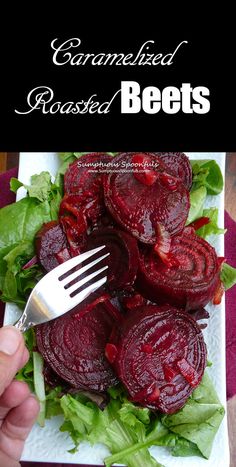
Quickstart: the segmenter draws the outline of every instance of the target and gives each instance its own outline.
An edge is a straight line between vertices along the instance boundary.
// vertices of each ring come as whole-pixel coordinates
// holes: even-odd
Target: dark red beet
[[[107,393],[99,393],[87,391],[82,389],[78,391],[78,389],[74,388],[57,375],[51,368],[51,367],[44,362],[44,367],[43,372],[44,378],[46,383],[53,388],[61,386],[61,390],[60,397],[64,394],[78,394],[78,392],[89,398],[93,402],[94,402],[98,405],[101,410],[103,410],[107,404],[109,400]]]
[[[60,219],[63,216],[69,216],[73,218],[76,222],[81,233],[86,230],[88,224],[94,224],[101,215],[105,212],[105,207],[102,198],[94,195],[83,194],[81,195],[66,195],[64,196],[60,205],[59,215]]]
[[[169,174],[165,165],[158,157],[152,154],[144,153],[123,153],[113,158],[113,163],[117,165],[114,171],[104,175],[104,191],[105,203],[108,209],[117,222],[134,236],[144,243],[155,244],[157,239],[156,225],[161,223],[170,234],[174,235],[180,232],[184,227],[188,215],[189,207],[189,194],[180,180],[175,178]],[[132,165],[137,156],[140,160],[142,155],[145,163],[149,161],[150,165],[153,165],[152,169],[142,177],[143,169],[139,168],[135,169]],[[124,164],[131,164],[126,168],[130,171],[124,173]],[[154,172],[159,176],[155,178],[153,173]],[[134,170],[138,171],[136,174]]]
[[[60,386],[64,389],[65,387],[68,391],[70,387],[70,385],[68,384],[54,372],[50,366],[44,362],[43,374],[44,376],[45,382],[50,386],[54,388],[58,386]]]
[[[136,239],[127,233],[117,229],[108,227],[109,228],[102,228],[95,230],[89,235],[86,249],[89,250],[105,244],[107,247],[102,250],[102,254],[111,253],[104,261],[104,265],[108,265],[108,282],[107,286],[110,291],[122,289],[133,284],[136,278],[139,262],[139,253]],[[103,262],[99,263],[99,267],[103,266]],[[101,252],[99,254],[100,257]]]
[[[104,153],[93,153],[84,155],[70,165],[64,176],[64,183],[65,195],[61,203],[60,208],[59,216],[69,243],[72,255],[78,255],[86,244],[86,235],[88,230],[94,227],[99,221],[101,216],[105,214],[105,209],[103,197],[103,186],[102,181],[103,173],[106,169],[106,164],[111,160],[111,156]]]
[[[212,301],[213,305],[219,305],[221,302],[222,297],[225,291],[225,288],[223,282],[219,279],[218,284],[214,294],[213,300]]]
[[[176,152],[170,153],[172,152],[164,152],[162,153],[155,153],[165,164],[167,166],[169,173],[181,179],[186,188],[190,190],[192,183],[192,168],[188,158],[184,153]]]
[[[95,230],[106,227],[115,227],[119,229],[119,224],[118,226],[114,219],[111,215],[106,209],[104,205],[104,213],[102,213],[100,217],[96,220],[98,221],[92,224],[94,225],[91,225],[91,230]]]
[[[85,192],[92,194],[93,196],[99,194],[102,189],[102,177],[103,169],[106,170],[106,165],[112,158],[108,154],[104,153],[90,153],[82,156],[77,160],[71,164],[65,174],[64,179],[64,190],[66,194],[81,194]]]
[[[117,323],[118,312],[107,302],[100,302],[97,300],[89,305],[79,306],[72,312],[48,323],[38,326],[36,331],[37,345],[40,352],[45,360],[57,374],[61,378],[77,389],[85,389],[94,391],[103,392],[111,386],[118,382],[108,362],[105,357],[105,345],[109,338],[112,329]]]
[[[128,391],[132,400],[152,409],[157,409],[168,414],[174,413],[182,407],[194,389],[201,381],[206,364],[206,347],[201,330],[193,318],[189,316],[186,312],[175,309],[167,305],[161,307],[150,305],[140,307],[132,311],[124,322],[117,338],[109,342],[106,348],[106,355],[111,362],[119,378]]]
[[[70,258],[70,254],[68,249],[68,245],[66,237],[59,223],[55,221],[52,221],[43,225],[36,235],[35,240],[36,251],[38,259],[43,268],[48,272],[63,262]]]
[[[204,307],[201,307],[195,310],[189,311],[189,312],[191,315],[195,320],[196,321],[200,321],[204,319],[204,320],[209,319],[210,316],[208,312]],[[203,322],[205,323],[198,323],[199,327],[202,329],[206,328],[207,326],[207,322]]]
[[[105,207],[103,197],[98,195],[94,195],[90,193],[84,193],[80,195],[65,195],[62,200],[60,207],[59,214],[60,221],[66,234],[67,239],[70,246],[71,255],[78,255],[86,247],[87,239],[87,231],[93,229],[101,220],[101,216],[105,217]]]
[[[136,293],[129,297],[124,297],[122,301],[123,306],[125,307],[127,311],[133,310],[134,309],[140,306],[146,305],[147,304],[147,300],[141,295],[137,293]]]
[[[89,200],[85,197],[81,195],[65,195],[62,200],[60,205],[59,216],[60,222],[66,235],[67,240],[70,248],[71,255],[75,256],[81,253],[81,252],[85,247],[87,240],[87,234],[88,224],[86,216],[86,209],[88,204],[92,210],[96,200],[90,198]]]
[[[170,267],[163,262],[153,249],[146,250],[140,254],[140,266],[137,284],[140,291],[147,298],[159,303],[171,303],[175,306],[191,310],[204,306],[213,298],[220,279],[220,269],[217,256],[214,248],[205,240],[197,236],[191,228],[186,228],[182,234],[172,238],[170,252],[173,258],[177,259],[177,264]]]

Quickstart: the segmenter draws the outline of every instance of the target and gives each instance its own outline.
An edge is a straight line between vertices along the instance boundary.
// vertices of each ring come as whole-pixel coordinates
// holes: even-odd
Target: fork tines
[[[74,270],[76,266],[80,264],[90,257],[97,253],[106,246],[102,246],[84,253],[77,257],[75,257],[65,263],[66,268],[66,272],[62,271],[64,272],[58,278],[60,282],[69,293],[73,297],[78,290],[85,284],[106,270],[109,266],[105,266],[99,269],[84,277],[80,281],[76,280],[83,274],[97,264],[106,258],[110,253],[103,255],[82,267],[82,268]],[[92,284],[94,285],[98,283]]]

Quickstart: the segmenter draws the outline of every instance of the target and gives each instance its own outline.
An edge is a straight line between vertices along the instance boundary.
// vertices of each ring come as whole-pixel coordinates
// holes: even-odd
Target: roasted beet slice
[[[65,195],[62,200],[60,206],[59,212],[59,216],[60,222],[66,235],[67,240],[70,248],[71,255],[75,256],[81,253],[81,251],[85,248],[87,240],[88,221],[87,216],[89,211],[90,215],[92,215],[92,211],[95,218],[98,214],[99,208],[97,210],[97,205],[101,206],[97,199],[90,196],[85,197],[84,195]]]
[[[110,291],[123,289],[133,284],[136,278],[139,262],[139,253],[136,239],[127,233],[117,229],[108,227],[109,228],[101,228],[92,232],[89,236],[86,248],[88,250],[95,248],[102,245],[106,246],[102,252],[102,254],[111,253],[104,261],[104,265],[108,265],[108,288]],[[103,267],[103,264],[99,262],[99,267]]]
[[[61,203],[59,212],[60,220],[67,237],[70,247],[72,255],[77,255],[85,247],[87,230],[90,230],[99,223],[102,215],[105,215],[105,207],[103,197],[103,185],[102,181],[103,173],[106,169],[106,165],[112,158],[108,154],[102,153],[93,153],[84,155],[70,165],[64,176],[64,183],[65,195]]]
[[[201,323],[198,322],[204,320],[209,319],[210,316],[208,311],[203,307],[201,307],[195,310],[189,311],[189,312],[193,318],[197,321],[199,326],[202,330],[203,329],[207,327],[207,322]]]
[[[201,381],[206,364],[206,347],[201,330],[193,318],[186,313],[165,305],[161,307],[150,305],[141,307],[131,312],[123,323],[118,335],[114,335],[114,340],[109,342],[106,347],[106,356],[112,364],[119,378],[126,388],[132,400],[152,409],[157,409],[168,414],[174,413],[182,407],[194,389]]]
[[[36,235],[35,239],[36,251],[38,259],[40,263],[47,272],[51,271],[54,268],[71,257],[70,254],[66,237],[59,223],[55,221],[52,221],[43,225]]]
[[[56,374],[49,365],[44,362],[44,364],[43,373],[45,382],[50,386],[54,388],[60,386],[64,389],[70,390],[69,389],[72,387]]]
[[[107,174],[103,174],[105,203],[108,209],[116,221],[136,238],[145,243],[151,244],[155,244],[158,236],[157,231],[157,225],[161,223],[170,234],[174,235],[180,232],[184,227],[188,215],[189,207],[189,193],[180,180],[168,173],[167,168],[161,160],[156,155],[145,153],[122,153],[113,158],[114,170]]]
[[[103,197],[102,195],[94,194],[87,192],[79,195],[73,194],[66,194],[61,201],[59,213],[60,222],[66,234],[70,249],[72,255],[77,255],[85,248],[87,240],[87,232],[95,228],[107,218]]]
[[[66,172],[64,176],[64,190],[66,194],[81,194],[85,192],[95,195],[99,194],[102,188],[102,176],[103,170],[106,170],[106,164],[113,158],[105,153],[90,153],[82,156],[77,160],[70,165]]]
[[[146,249],[140,255],[140,267],[138,275],[138,288],[145,297],[159,303],[168,303],[191,310],[204,306],[213,298],[220,281],[220,268],[217,256],[214,248],[205,240],[197,236],[191,228],[185,228],[182,234],[172,238],[170,252],[171,256],[176,260],[176,265],[173,261],[172,266],[168,266],[153,249]]]
[[[105,212],[105,207],[102,198],[94,195],[82,194],[84,195],[65,195],[61,201],[59,213],[59,217],[70,216],[78,224],[78,228],[80,233],[86,230],[88,224],[92,224],[96,223],[97,219]]]
[[[45,381],[50,387],[55,388],[59,386],[61,387],[61,396],[64,394],[76,394],[79,392],[98,405],[101,410],[103,410],[107,404],[109,400],[108,393],[99,393],[87,391],[83,389],[79,390],[73,387],[60,377],[53,371],[51,367],[44,362],[44,366],[43,373]]]
[[[101,392],[118,382],[108,362],[105,357],[105,345],[109,338],[113,326],[117,326],[118,311],[115,315],[114,308],[107,302],[97,302],[97,301],[89,305],[80,306],[72,312],[66,314],[60,318],[38,326],[36,332],[37,342],[38,348],[44,359],[57,374],[61,378],[77,389],[84,389]]]
[[[161,153],[155,153],[166,165],[169,173],[181,179],[186,188],[190,190],[192,183],[192,168],[188,158],[184,153],[176,152],[165,152]]]

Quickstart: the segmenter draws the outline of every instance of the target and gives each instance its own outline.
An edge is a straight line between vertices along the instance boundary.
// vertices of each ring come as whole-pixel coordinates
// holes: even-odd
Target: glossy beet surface
[[[182,231],[187,219],[189,208],[189,195],[188,191],[183,184],[180,179],[173,178],[162,161],[156,155],[145,153],[124,153],[117,156],[112,160],[116,165],[116,170],[104,175],[104,197],[106,206],[116,221],[132,235],[142,242],[150,244],[155,244],[157,237],[156,229],[160,222],[170,234],[174,235]],[[143,158],[145,162],[149,162],[153,166],[150,171],[137,168],[135,173],[132,163]],[[130,169],[128,172],[124,172],[124,166]]]
[[[163,153],[155,153],[164,163],[168,169],[169,172],[175,176],[181,179],[183,183],[188,190],[190,190],[192,183],[192,170],[190,162],[187,156],[183,153],[178,152],[174,153],[169,152]]]
[[[102,252],[103,254],[110,253],[109,257],[104,260],[104,264],[108,264],[108,287],[111,291],[125,288],[133,284],[136,278],[139,262],[139,253],[136,239],[127,233],[117,229],[107,227],[109,228],[100,228],[94,231],[89,235],[86,249],[89,250],[105,244],[106,248]],[[100,267],[104,266],[101,262]]]
[[[82,156],[77,160],[71,164],[65,174],[64,179],[64,190],[66,194],[73,194],[92,193],[93,196],[99,194],[102,188],[102,176],[103,170],[107,167],[104,165],[113,159],[108,154],[100,153],[90,153]]]
[[[138,287],[144,296],[158,303],[171,303],[176,306],[182,307],[188,310],[195,309],[200,306],[204,306],[213,298],[220,281],[220,269],[217,256],[214,248],[206,241],[195,234],[191,228],[185,228],[182,234],[172,238],[171,244],[170,253],[176,260],[176,264],[169,268],[156,253],[153,249],[145,249],[140,256],[140,266],[138,278]]]
[[[140,307],[132,311],[122,326],[119,333],[113,334],[114,338],[106,347],[106,354],[113,365],[119,378],[127,389],[132,400],[152,409],[157,409],[168,414],[174,413],[182,407],[194,389],[201,381],[206,364],[206,348],[201,330],[193,318],[186,313],[173,308],[167,305],[161,307],[150,305]]]
[[[46,361],[59,377],[66,381],[72,386],[79,389],[83,388],[95,391],[102,392],[112,385],[116,384],[117,380],[109,363],[105,357],[105,345],[109,338],[112,328],[117,325],[117,317],[112,306],[107,302],[100,302],[82,307],[81,305],[71,313],[68,313],[57,319],[37,327],[36,333],[38,349]]]

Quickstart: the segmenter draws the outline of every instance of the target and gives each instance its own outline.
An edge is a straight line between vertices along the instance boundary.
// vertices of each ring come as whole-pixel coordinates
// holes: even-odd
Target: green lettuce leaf
[[[193,176],[192,190],[195,190],[200,187],[203,186],[207,189],[207,194],[212,195],[216,195],[222,192],[223,186],[223,177],[220,168],[215,160],[201,160],[197,161],[191,160],[190,162],[192,166]]]
[[[31,178],[31,184],[29,185],[24,184],[17,179],[13,177],[10,182],[10,188],[14,193],[22,186],[26,189],[29,197],[38,199],[41,202],[48,201],[50,206],[51,214],[51,219],[55,221],[58,217],[59,206],[61,201],[61,193],[59,187],[51,181],[51,176],[49,172],[44,171],[39,174],[33,175]]]
[[[224,285],[225,290],[227,290],[236,284],[236,268],[233,267],[226,263],[224,263],[222,267],[221,275],[221,279]]]
[[[189,399],[183,409],[172,415],[162,415],[160,421],[157,417],[154,422],[151,420],[146,429],[146,437],[140,437],[138,443],[134,444],[129,448],[108,458],[111,462],[122,462],[122,455],[132,454],[139,449],[150,447],[153,445],[160,446],[166,446],[170,451],[173,456],[192,456],[209,457],[215,435],[224,416],[224,410],[217,396],[209,377],[205,374],[201,383]]]
[[[122,405],[122,406],[119,411],[119,414],[121,421],[132,427],[137,426],[141,424],[148,425],[150,422],[150,410],[146,408],[139,409],[141,408],[137,406],[127,400],[125,400]]]
[[[171,450],[171,452],[172,456],[177,457],[201,456],[201,453],[198,448],[196,444],[189,441],[183,438],[179,437],[175,439],[175,444]]]
[[[213,234],[217,235],[226,233],[226,229],[219,228],[218,225],[218,209],[214,207],[210,207],[212,208],[205,209],[203,210],[202,215],[203,217],[207,217],[210,219],[210,223],[205,225],[196,231],[197,235],[198,235],[203,238],[205,238]]]
[[[27,197],[19,201],[10,205],[8,205],[0,209],[0,259],[11,249],[23,242],[31,243],[33,245],[35,235],[44,222],[47,222],[51,220],[50,205],[48,201],[40,202],[36,199]]]
[[[60,154],[61,164],[57,172],[55,180],[55,184],[58,186],[61,193],[62,194],[63,194],[64,180],[64,175],[68,168],[70,164],[74,162],[76,159],[76,157],[73,152],[72,154],[71,152],[69,153],[62,153]]]
[[[11,191],[15,192],[22,186],[27,190],[29,197],[33,197],[38,199],[38,200],[42,202],[48,199],[49,193],[51,189],[51,175],[47,172],[42,172],[38,175],[33,175],[31,178],[31,183],[30,185],[26,185],[21,182],[17,179],[16,178],[12,178],[10,182],[10,187]]]
[[[58,212],[61,199],[61,195],[58,187],[51,182],[51,176],[47,171],[31,177],[31,185],[24,185],[28,193],[27,197],[17,202],[0,209],[0,281],[1,301],[16,303],[19,307],[23,308],[30,292],[42,276],[42,271],[38,264],[24,270],[22,268],[35,254],[34,242],[35,234],[41,227],[45,223],[58,218]],[[15,191],[24,184],[13,178],[11,181],[11,189]]]
[[[51,387],[46,387],[46,411],[45,418],[48,419],[53,418],[51,417],[55,416],[59,415],[63,413],[63,411],[61,407],[61,399],[62,389],[59,385],[58,387],[52,389]]]
[[[1,300],[5,302],[15,302],[19,307],[23,307],[25,304],[26,298],[39,280],[43,274],[38,264],[35,265],[27,269],[22,269],[22,267],[34,254],[34,249],[32,243],[26,242],[22,242],[11,250],[9,253],[2,258],[3,274],[0,278],[0,288],[2,292]],[[0,271],[1,269],[1,261],[0,263]]]
[[[202,186],[198,188],[190,191],[190,208],[186,224],[187,225],[194,221],[200,217],[202,217],[203,210],[205,201],[206,200],[207,192],[206,187]]]
[[[68,394],[69,395],[64,395],[61,399],[61,407],[64,414],[65,420],[69,420],[72,424],[74,429],[79,435],[83,435],[87,434],[91,431],[96,413],[95,406],[90,407],[89,402],[84,404],[85,403],[80,402],[79,398],[75,398]]]
[[[82,440],[88,441],[92,444],[99,442],[105,444],[112,454],[104,459],[105,466],[109,467],[115,463],[123,463],[129,467],[160,466],[147,449],[153,445],[167,447],[173,456],[199,456],[208,458],[210,454],[215,435],[224,416],[224,409],[217,396],[209,377],[205,374],[201,383],[181,410],[172,415],[154,415],[149,409],[140,407],[127,400],[126,394],[123,388],[119,386],[109,390],[111,400],[103,411],[85,397],[81,395],[64,395],[60,400],[65,419],[61,429],[68,432],[75,444],[73,452],[77,449]]]
[[[40,409],[37,420],[40,426],[43,427],[45,424],[46,402],[45,387],[43,371],[43,366],[44,364],[43,359],[40,353],[35,351],[33,353],[33,365],[34,385],[35,393],[38,399],[40,407]]]
[[[153,458],[145,445],[142,446],[142,443],[136,444],[138,434],[135,430],[130,428],[126,425],[121,423],[117,418],[110,425],[107,429],[108,436],[110,439],[110,444],[112,444],[112,450],[114,454],[105,458],[104,460],[106,467],[109,467],[118,462],[123,463],[129,467],[141,467],[145,466],[156,467],[162,467],[162,465]]]
[[[34,378],[33,371],[34,367],[33,362],[33,349],[35,348],[36,344],[35,333],[33,328],[31,328],[23,334],[25,341],[27,347],[29,351],[30,357],[28,361],[24,367],[17,372],[16,378],[17,380],[22,381],[27,383],[32,393],[33,392],[35,391],[34,384]]]
[[[51,214],[50,205],[47,200],[40,202],[36,199],[27,197],[15,203],[0,209],[0,290],[2,294],[0,297],[2,301],[11,301],[23,307],[29,292],[33,288],[40,276],[40,269],[38,265],[28,269],[23,271],[22,266],[34,256],[34,238],[37,231],[39,230],[43,223],[51,220]]]
[[[50,208],[51,220],[58,220],[59,213],[59,209],[62,198],[62,194],[63,194],[60,189],[56,184],[53,184],[52,187],[50,202]]]
[[[50,418],[63,413],[60,401],[62,394],[62,388],[58,386],[57,388],[52,388],[48,386],[45,386],[43,371],[43,367],[44,363],[41,354],[35,351],[36,347],[36,337],[34,328],[31,328],[23,334],[27,348],[28,348],[30,356],[28,361],[24,367],[17,372],[16,379],[27,383],[31,391],[36,394],[40,404],[40,412],[37,420],[40,426],[44,426],[46,418]]]
[[[162,423],[173,432],[195,444],[203,456],[208,459],[210,455],[214,438],[224,416],[225,411],[219,400],[214,388],[206,372],[201,383],[195,390],[183,408],[173,415],[167,415],[162,417]]]
[[[98,408],[94,403],[89,406],[89,402],[86,401],[83,403],[78,395],[73,397],[69,394],[63,396],[60,400],[61,407],[65,420],[60,429],[62,431],[68,432],[74,443],[74,447],[69,452],[73,453],[77,451],[80,441],[88,440],[88,435],[91,431],[96,422],[96,417],[98,410]]]
[[[114,455],[117,454],[120,460],[129,467],[142,467],[145,465],[152,467],[157,467],[161,466],[152,457],[147,449],[139,447],[130,454],[128,450],[141,438],[145,439],[145,429],[143,424],[140,419],[144,418],[147,422],[147,409],[143,409],[133,406],[132,411],[133,417],[131,423],[124,422],[125,416],[125,411],[130,412],[131,408],[127,400],[121,418],[119,410],[123,408],[121,399],[112,399],[105,409],[102,412],[94,403],[87,401],[81,403],[81,396],[74,396],[66,395],[61,398],[61,405],[65,418],[65,422],[60,429],[63,431],[68,431],[74,442],[75,446],[72,451],[78,446],[80,441],[87,440],[93,444],[97,442],[104,443]],[[117,460],[113,460],[113,455],[105,459],[106,467],[111,465]],[[135,418],[135,412],[138,416],[138,411],[140,411],[139,417]],[[140,415],[143,410],[146,415]]]

